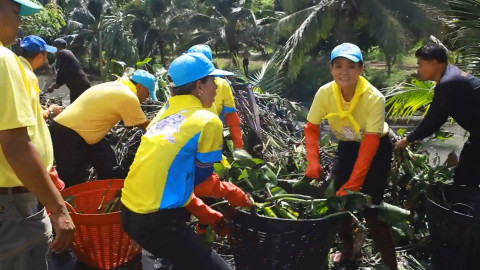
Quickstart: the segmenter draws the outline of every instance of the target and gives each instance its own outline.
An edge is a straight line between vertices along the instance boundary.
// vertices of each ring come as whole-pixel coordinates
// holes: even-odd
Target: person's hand
[[[227,191],[227,193],[225,197],[231,206],[246,207],[250,208],[252,207],[252,203],[249,198],[247,194],[242,191],[242,190],[232,183],[228,182],[224,182],[222,181],[221,183]]]
[[[46,92],[49,93],[51,93],[56,89],[52,87],[54,86],[50,86],[47,90]]]
[[[401,138],[403,139],[398,140],[395,144],[394,150],[397,151],[401,151],[405,149],[409,144],[408,140],[405,138]]]
[[[322,179],[323,175],[323,171],[321,166],[319,162],[318,161],[316,161],[311,162],[307,162],[307,166],[305,174],[306,177],[310,179],[318,179],[316,180]]]
[[[53,229],[55,233],[55,238],[51,244],[51,248],[53,252],[60,252],[66,250],[70,246],[73,241],[73,237],[75,226],[65,206],[59,211],[55,212],[51,212],[50,219],[52,223]]]
[[[210,225],[215,232],[220,236],[225,236],[230,233],[230,229],[224,218],[223,214],[211,208],[207,205],[199,198],[193,194],[190,202],[186,207],[187,211],[188,211],[193,215],[198,218],[199,224],[205,224]]]
[[[227,223],[224,217],[222,215],[222,218],[216,221],[215,225],[212,228],[215,232],[218,235],[222,237],[226,236],[230,234],[231,234],[231,229]]]
[[[54,104],[51,104],[48,109],[48,110],[52,112],[52,115],[50,116],[54,117],[61,113],[65,108],[65,107]]]

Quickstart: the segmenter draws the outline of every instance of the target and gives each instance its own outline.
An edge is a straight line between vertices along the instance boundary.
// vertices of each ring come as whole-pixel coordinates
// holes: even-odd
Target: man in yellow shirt
[[[0,269],[47,269],[46,254],[49,247],[55,252],[63,251],[71,244],[75,227],[64,204],[63,199],[49,177],[48,170],[52,152],[49,137],[45,130],[41,109],[35,94],[31,90],[22,65],[14,53],[3,46],[11,44],[15,41],[17,30],[21,22],[20,16],[30,15],[39,11],[42,7],[27,0],[0,0],[0,80],[2,84],[0,88],[0,242]],[[44,208],[39,202],[50,210],[51,214],[49,219]],[[52,243],[52,225],[56,235]]]
[[[22,56],[19,57],[20,61],[23,66],[27,80],[32,92],[32,98],[34,101],[33,107],[41,109],[33,113],[42,114],[43,118],[38,118],[39,123],[37,123],[40,132],[50,138],[50,133],[47,127],[43,122],[43,120],[57,115],[63,111],[64,107],[55,104],[51,104],[48,109],[44,109],[38,106],[40,101],[39,98],[40,90],[37,77],[33,71],[43,66],[47,61],[47,53],[54,53],[57,48],[50,46],[49,47],[43,39],[37,36],[32,35],[26,37],[19,43],[22,50]],[[48,140],[49,158],[48,162],[50,170],[49,174],[56,187],[61,191],[64,187],[64,183],[57,177],[54,175],[58,175],[53,164],[53,148],[50,140]]]
[[[230,134],[235,148],[238,149],[243,149],[243,142],[242,133],[240,127],[240,119],[236,111],[234,98],[232,90],[229,82],[225,79],[218,77],[215,78],[215,83],[217,87],[217,94],[214,103],[212,107],[222,121],[229,129]],[[188,53],[201,53],[213,62],[212,53],[211,49],[208,45],[200,44],[199,45],[195,45],[188,50]]]
[[[60,114],[54,120],[50,128],[54,147],[54,153],[58,174],[67,187],[81,183],[85,180],[88,165],[92,165],[96,170],[98,179],[104,179],[122,177],[123,172],[118,167],[116,156],[105,136],[121,119],[126,127],[136,126],[145,129],[148,124],[146,117],[141,108],[140,103],[146,100],[155,87],[155,76],[143,70],[138,70],[129,78],[124,76],[118,80],[97,85],[88,89]]]

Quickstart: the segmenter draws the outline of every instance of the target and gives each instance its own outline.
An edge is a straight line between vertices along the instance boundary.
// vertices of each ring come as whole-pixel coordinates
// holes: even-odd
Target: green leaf
[[[137,68],[140,68],[146,64],[147,64],[153,59],[149,57],[150,58],[145,58],[145,59],[136,63]]]
[[[226,170],[224,166],[220,163],[214,163],[214,172],[218,174],[220,178],[220,179],[224,179],[225,178],[225,174]]]

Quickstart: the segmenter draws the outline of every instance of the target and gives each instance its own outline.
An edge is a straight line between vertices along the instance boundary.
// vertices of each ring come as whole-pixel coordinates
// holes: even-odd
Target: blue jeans
[[[47,264],[46,255],[53,237],[52,232],[52,226],[48,216],[44,208],[40,206],[35,196],[32,193],[10,194],[0,195],[0,269],[31,270],[47,270]]]

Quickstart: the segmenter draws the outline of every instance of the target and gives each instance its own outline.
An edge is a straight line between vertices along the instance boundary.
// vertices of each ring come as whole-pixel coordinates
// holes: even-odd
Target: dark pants
[[[455,170],[454,183],[458,185],[464,185],[478,188],[480,183],[480,136],[471,135],[467,141],[464,145],[459,157],[459,162]]]
[[[144,249],[157,257],[169,259],[172,262],[174,270],[231,270],[232,268],[211,248],[204,245],[201,240],[191,227],[187,226],[186,222],[190,219],[190,214],[183,208],[168,209],[148,214],[142,214],[134,213],[122,205],[122,222],[125,232],[140,245]]]
[[[89,165],[93,166],[96,170],[98,179],[102,179],[117,178],[121,176],[120,168],[118,166],[115,153],[106,139],[102,139],[99,143],[93,144],[89,144],[77,133],[73,130],[52,121],[50,129],[54,151],[54,156],[59,177],[65,182],[65,186],[68,187],[84,182],[87,176],[87,169]]]
[[[377,205],[381,203],[383,199],[384,191],[387,185],[388,176],[391,166],[393,145],[388,135],[384,135],[380,140],[379,146],[370,167],[361,190],[362,192],[371,196],[373,204]],[[380,252],[384,263],[392,270],[397,270],[393,240],[390,226],[378,218],[376,209],[366,207],[363,213],[368,227],[371,233],[375,245]],[[347,182],[353,170],[358,154],[360,146],[360,142],[347,142],[341,141],[338,145],[337,155],[334,161],[332,172],[334,176],[336,190],[338,190],[343,184]],[[342,240],[343,245],[342,260],[347,260],[352,258],[353,254],[353,246],[352,225],[350,221],[340,224],[339,235]]]
[[[379,204],[383,199],[384,191],[387,185],[388,176],[391,165],[393,145],[387,134],[380,139],[379,146],[366,176],[361,190],[362,192],[371,196],[373,204]],[[333,166],[332,171],[335,181],[335,187],[337,191],[341,186],[347,182],[353,170],[355,162],[357,158],[360,146],[360,142],[351,142],[339,141],[337,153]]]

